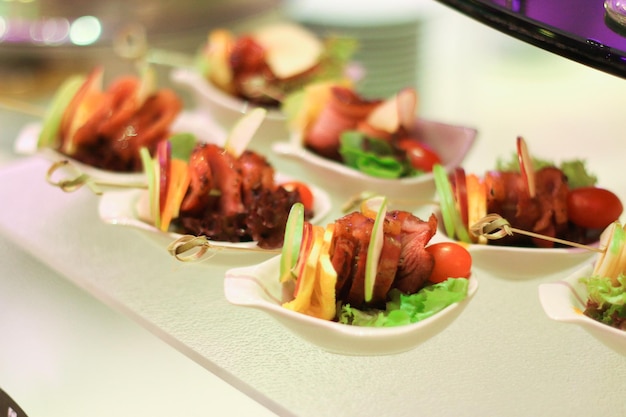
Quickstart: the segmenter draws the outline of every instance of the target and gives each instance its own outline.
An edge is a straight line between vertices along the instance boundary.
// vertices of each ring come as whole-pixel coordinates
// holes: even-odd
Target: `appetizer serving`
[[[604,232],[601,241],[601,247],[605,250],[599,256],[590,275],[582,278],[581,282],[585,285],[589,296],[585,306],[584,314],[598,321],[621,330],[626,330],[626,230],[620,222],[614,222]]]
[[[45,116],[37,144],[39,148],[51,148],[66,156],[89,166],[109,171],[120,172],[141,172],[142,166],[139,150],[144,147],[154,153],[157,143],[167,138],[171,133],[172,124],[182,109],[182,100],[170,89],[156,89],[154,76],[149,66],[141,76],[126,76],[117,78],[104,90],[103,85],[103,67],[95,67],[88,76],[77,76],[69,78],[58,90]]]
[[[626,274],[626,232],[621,222],[613,222],[602,234],[600,246],[602,251],[594,262],[586,265],[562,280],[541,284],[539,288],[539,296],[543,309],[551,319],[562,322],[578,324],[590,334],[610,348],[621,354],[626,356]]]
[[[304,91],[291,95],[284,107],[288,117],[292,140],[288,143],[275,143],[273,149],[279,154],[300,159],[326,187],[344,195],[353,195],[364,190],[390,197],[408,198],[413,197],[429,199],[435,190],[432,172],[432,164],[439,163],[451,170],[462,162],[475,140],[477,130],[424,120],[416,117],[417,97],[414,89],[408,88],[387,99],[367,100],[358,95],[352,88],[332,83],[319,83],[305,87]],[[343,179],[337,182],[338,175]]]
[[[398,178],[415,176],[432,171],[433,165],[442,161],[438,152],[422,141],[415,129],[415,122],[417,106],[417,92],[412,88],[407,88],[387,99],[370,99],[362,97],[353,88],[333,83],[324,83],[307,86],[302,92],[295,94],[285,106],[290,117],[290,125],[298,135],[304,147],[321,156],[341,163],[373,177],[386,178]]]
[[[313,217],[314,204],[312,190],[302,182],[276,183],[274,169],[264,156],[245,148],[263,119],[266,110],[259,108],[242,118],[231,132],[224,146],[206,143],[197,143],[191,135],[179,135],[158,143],[155,155],[151,156],[146,147],[140,150],[147,178],[150,201],[150,221],[160,230],[167,231],[171,228],[179,233],[206,237],[212,240],[232,242],[256,241],[259,247],[268,249],[281,247],[288,215],[292,206],[297,203],[304,204],[306,219]]]
[[[613,192],[596,186],[597,179],[587,172],[582,161],[567,161],[558,166],[552,163],[530,158],[525,141],[520,136],[517,140],[518,162],[516,167],[487,171],[483,177],[467,173],[461,168],[456,169],[450,181],[448,175],[440,167],[436,167],[435,174],[445,232],[448,237],[469,243],[537,248],[559,248],[566,247],[558,239],[581,244],[589,244],[597,242],[603,230],[622,215],[623,206],[620,200]],[[518,233],[494,236],[483,232],[480,227],[472,227],[489,214],[499,215],[512,227],[537,234],[541,237]],[[544,235],[555,239],[545,239]]]
[[[284,308],[327,320],[335,320],[345,324],[369,326],[391,326],[411,323],[436,313],[442,308],[465,298],[472,264],[471,256],[462,246],[452,243],[427,245],[437,230],[437,219],[433,214],[426,222],[406,211],[387,211],[386,198],[376,197],[363,202],[361,211],[353,212],[324,227],[306,222],[302,205],[294,205],[291,210],[281,260],[280,281],[287,287],[293,286],[293,296],[282,304]],[[431,297],[438,300],[436,304],[431,304]]]
[[[477,289],[477,282],[471,271],[471,255],[457,243],[428,244],[437,227],[434,215],[424,221],[407,212],[387,209],[386,198],[375,197],[363,203],[361,210],[349,214],[324,227],[312,225],[304,220],[302,205],[294,205],[290,213],[281,255],[257,265],[229,270],[224,284],[226,297],[233,304],[262,309],[308,341],[332,352],[354,355],[390,354],[411,349],[443,329],[458,316]]]
[[[341,79],[345,77],[345,68],[356,46],[355,41],[343,38],[331,37],[323,40],[303,26],[288,22],[282,22],[263,26],[242,34],[236,34],[226,29],[215,29],[209,33],[207,42],[200,53],[199,60],[200,71],[207,80],[222,91],[256,105],[278,108],[286,95],[314,81],[330,79]]]

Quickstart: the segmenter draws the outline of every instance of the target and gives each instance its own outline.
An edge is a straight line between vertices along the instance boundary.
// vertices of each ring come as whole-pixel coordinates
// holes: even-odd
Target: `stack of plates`
[[[333,35],[357,39],[359,46],[352,61],[363,70],[362,78],[357,85],[358,91],[367,97],[376,98],[390,96],[405,87],[417,87],[418,67],[418,34],[421,20],[419,14],[401,5],[391,5],[388,1],[370,3],[368,9],[368,2],[361,2],[355,7],[350,6],[351,1],[322,1],[310,2],[305,1],[293,1],[288,11],[290,17],[311,29],[322,37]],[[385,7],[378,12],[375,7]],[[398,0],[391,0],[391,3],[398,3]],[[339,8],[350,9],[345,12]],[[389,10],[395,11],[390,15]]]
[[[359,48],[355,53],[353,61],[363,71],[362,78],[357,85],[357,90],[364,95],[374,98],[390,96],[405,87],[416,87],[417,79],[417,55],[418,51],[417,38],[418,22],[408,22],[410,23],[380,24],[370,26],[338,27],[307,23],[308,26],[321,36],[326,36],[332,34],[349,37],[358,40]]]

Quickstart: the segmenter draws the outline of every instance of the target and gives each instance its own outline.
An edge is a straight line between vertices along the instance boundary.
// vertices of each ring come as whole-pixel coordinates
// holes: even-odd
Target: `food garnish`
[[[171,141],[161,143],[154,158],[146,149],[142,149],[150,196],[150,218],[145,220],[152,223],[162,231],[172,230],[182,234],[205,236],[211,240],[231,242],[256,242],[261,249],[273,249],[281,247],[288,215],[294,203],[303,202],[299,192],[306,186],[301,183],[299,188],[287,188],[276,182],[274,169],[264,156],[245,148],[262,122],[266,113],[265,109],[258,108],[242,116],[231,132],[224,147],[214,144],[194,142],[194,146],[181,158],[175,158],[175,143]],[[307,219],[313,216],[313,208],[309,206],[304,210]],[[313,194],[309,191],[305,194],[308,199]]]
[[[435,168],[435,180],[446,234],[451,238],[468,243],[493,244],[510,246],[548,248],[563,247],[562,241],[576,242],[584,245],[596,242],[605,228],[620,217],[623,211],[621,200],[612,192],[595,186],[595,177],[587,173],[581,160],[566,164],[570,173],[577,176],[576,181],[571,181],[565,172],[554,164],[532,160],[523,137],[517,137],[517,169],[510,167],[487,171],[483,177],[473,174],[465,173],[462,167],[457,168],[454,176],[447,176],[440,166]],[[466,233],[469,227],[488,215],[495,214],[510,222],[510,227],[554,238],[550,240],[536,237],[529,233],[506,234],[496,239],[489,239],[487,234]],[[572,183],[586,185],[573,187]]]
[[[144,67],[139,75],[118,77],[105,90],[103,86],[103,67],[96,67],[86,76],[76,76],[68,78],[58,89],[45,115],[37,146],[52,148],[73,159],[97,168],[119,172],[141,172],[142,164],[139,151],[144,146],[154,153],[157,143],[171,135],[171,125],[182,109],[182,100],[170,89],[156,89],[155,75],[151,67]]]
[[[437,219],[433,214],[426,222],[406,211],[388,209],[388,200],[380,195],[362,201],[360,210],[348,214],[325,226],[312,225],[303,219],[301,210],[293,208],[286,227],[290,232],[285,238],[285,245],[281,257],[281,270],[277,278],[293,295],[284,301],[283,307],[310,316],[352,325],[385,327],[409,324],[431,316],[451,304],[467,297],[468,279],[471,273],[471,257],[465,248],[455,243],[446,251],[435,245],[429,250],[429,242],[437,229]],[[453,258],[469,260],[462,269],[442,260],[453,251]],[[438,283],[430,280],[437,264],[439,271]]]
[[[620,222],[616,221],[609,226],[603,233],[601,239],[601,246],[604,250],[599,256],[594,266],[591,276],[581,278],[580,282],[586,286],[588,294],[584,314],[593,319],[608,325],[626,331],[626,230]]]
[[[198,69],[213,85],[227,93],[239,97],[257,105],[278,107],[285,96],[311,83],[323,80],[340,80],[345,78],[346,67],[356,48],[356,41],[352,39],[332,37],[323,40],[306,28],[294,23],[282,22],[263,26],[245,33],[237,34],[222,28],[209,31],[207,42],[198,56]]]
[[[105,188],[147,188],[146,184],[142,183],[118,182],[108,181],[93,177],[83,172],[75,166],[68,160],[60,160],[52,164],[46,173],[46,180],[49,184],[57,187],[66,192],[73,192],[86,185],[94,194],[99,195],[103,193]],[[59,174],[60,171],[64,171],[64,174]]]
[[[406,88],[388,98],[369,99],[359,95],[352,86],[327,82],[308,86],[286,101],[283,107],[290,127],[297,134],[302,146],[320,156],[343,164],[373,177],[393,179],[416,176],[432,171],[434,165],[441,162],[439,155],[421,140],[414,127],[418,99],[416,89]]]

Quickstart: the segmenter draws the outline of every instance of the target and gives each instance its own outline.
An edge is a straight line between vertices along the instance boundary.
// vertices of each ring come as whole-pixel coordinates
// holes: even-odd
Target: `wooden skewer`
[[[574,242],[548,236],[526,231],[512,227],[508,221],[497,214],[488,214],[470,227],[471,233],[476,236],[482,236],[490,240],[494,240],[513,235],[513,233],[523,234],[532,237],[550,241],[595,252],[604,253],[605,249],[585,245]]]
[[[103,191],[102,191],[101,187],[123,188],[138,188],[143,189],[147,188],[147,184],[143,183],[118,183],[94,178],[85,173],[84,173],[74,166],[67,160],[60,160],[51,165],[46,174],[46,181],[51,185],[59,187],[62,190],[66,192],[73,192],[85,185],[93,192],[97,195],[101,195]],[[65,168],[70,168],[75,174],[75,176],[56,180],[53,178],[56,171]]]
[[[168,252],[178,260],[184,262],[190,262],[200,260],[210,250],[217,250],[212,253],[214,255],[219,251],[239,251],[273,253],[280,253],[280,250],[263,249],[258,247],[250,247],[250,248],[221,245],[218,243],[212,242],[205,236],[184,235],[169,244],[167,248]],[[187,255],[184,253],[192,253]]]

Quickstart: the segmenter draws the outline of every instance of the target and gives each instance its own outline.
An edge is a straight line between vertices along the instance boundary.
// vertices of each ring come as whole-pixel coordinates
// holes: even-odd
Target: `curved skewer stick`
[[[263,249],[258,247],[246,248],[227,246],[223,246],[210,241],[206,236],[183,235],[169,244],[167,248],[168,252],[178,260],[184,262],[192,262],[202,259],[209,250],[213,250],[211,257],[220,251],[252,251],[268,253],[280,253],[280,250]]]
[[[470,227],[470,232],[476,236],[482,236],[490,240],[496,240],[507,236],[511,236],[515,233],[522,234],[532,237],[550,241],[601,253],[606,251],[602,248],[598,248],[552,237],[531,232],[526,231],[512,227],[508,221],[497,214],[488,214]]]
[[[142,183],[118,183],[96,179],[81,171],[73,165],[67,160],[60,160],[51,165],[46,174],[46,181],[51,185],[56,186],[66,192],[73,192],[85,185],[93,192],[97,195],[101,195],[103,191],[100,187],[127,188],[147,188],[147,185]],[[62,169],[70,169],[74,175],[65,178],[55,179],[55,173]]]

